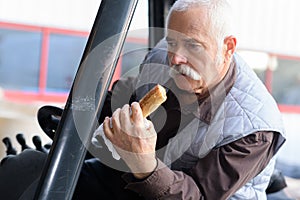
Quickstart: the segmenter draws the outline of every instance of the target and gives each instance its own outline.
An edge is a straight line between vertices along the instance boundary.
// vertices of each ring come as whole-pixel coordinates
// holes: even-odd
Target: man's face
[[[218,48],[216,40],[209,32],[210,25],[207,18],[205,9],[198,7],[186,11],[180,12],[174,11],[170,17],[168,27],[166,39],[168,43],[168,56],[171,68],[176,70],[171,70],[170,74],[174,78],[176,84],[180,89],[202,95],[207,92],[209,88],[217,84],[220,80],[220,79],[224,74],[223,50]]]

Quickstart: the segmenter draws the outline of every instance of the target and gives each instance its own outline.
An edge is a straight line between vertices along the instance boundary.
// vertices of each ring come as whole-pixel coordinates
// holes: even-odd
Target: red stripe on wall
[[[41,31],[42,29],[42,27],[35,26],[31,25],[18,24],[14,23],[2,22],[0,22],[0,27],[3,28],[18,30],[25,31]]]
[[[48,63],[49,45],[49,37],[50,33],[48,29],[46,28],[44,28],[42,32],[42,40],[41,55],[40,66],[39,83],[39,92],[40,94],[44,94],[46,90],[47,80],[47,73]]]
[[[50,27],[38,26],[31,25],[21,24],[6,22],[0,22],[0,28],[4,28],[17,30],[26,31],[37,31],[39,32],[45,29],[46,29],[50,32],[53,33],[61,34],[79,36],[86,37],[90,34],[89,33],[88,31],[82,31],[63,29]]]
[[[17,102],[28,103],[38,101],[46,102],[50,102],[65,103],[67,99],[68,95],[67,93],[51,93],[43,94],[32,92],[13,91],[6,90],[4,91],[3,91],[5,99],[10,101]]]
[[[284,105],[280,104],[279,106],[278,104],[279,110],[283,113],[296,113],[300,114],[300,106],[292,105]]]

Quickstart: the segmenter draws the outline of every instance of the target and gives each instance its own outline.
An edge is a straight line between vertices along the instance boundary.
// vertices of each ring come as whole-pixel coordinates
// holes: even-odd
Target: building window
[[[76,72],[78,67],[87,41],[87,37],[74,36],[70,35],[56,34],[50,34],[49,45],[48,69],[47,74],[47,81],[46,92],[69,92]]]
[[[38,91],[39,77],[40,55],[42,33],[38,32],[27,31],[4,29],[6,28],[0,28],[0,87],[11,90],[32,91]]]
[[[300,105],[300,60],[284,58],[278,58],[278,63],[277,68],[273,71],[272,92],[273,95],[277,102],[277,103],[281,104],[290,105]]]

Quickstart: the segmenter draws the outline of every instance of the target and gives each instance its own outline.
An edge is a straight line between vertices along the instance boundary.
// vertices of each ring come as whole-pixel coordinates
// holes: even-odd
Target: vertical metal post
[[[76,75],[60,122],[49,154],[36,191],[34,199],[52,200],[53,199],[71,199],[76,185],[86,153],[86,149],[89,145],[94,130],[97,123],[97,116],[101,111],[105,96],[113,75],[117,62],[122,47],[138,0],[102,0],[92,29]]]
[[[167,13],[169,10],[171,6],[175,1],[176,0],[148,0],[149,23],[149,28],[150,26],[149,33],[149,47],[154,47],[164,36],[164,31],[166,20]]]

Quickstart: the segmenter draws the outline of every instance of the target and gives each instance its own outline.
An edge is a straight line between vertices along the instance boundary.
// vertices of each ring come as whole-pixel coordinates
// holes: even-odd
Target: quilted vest
[[[174,170],[180,170],[184,171],[193,167],[199,159],[208,154],[211,150],[232,142],[253,133],[260,131],[274,131],[278,132],[284,136],[284,129],[282,119],[276,103],[260,80],[250,67],[236,54],[233,59],[236,65],[236,80],[233,86],[216,112],[210,124],[203,122],[198,119],[194,119],[189,125],[168,142],[164,158],[164,162]],[[236,192],[230,199],[257,199],[261,200],[266,199],[265,190],[267,187],[275,165],[275,156],[264,170]],[[281,136],[282,140],[278,142],[277,151],[285,138]]]

